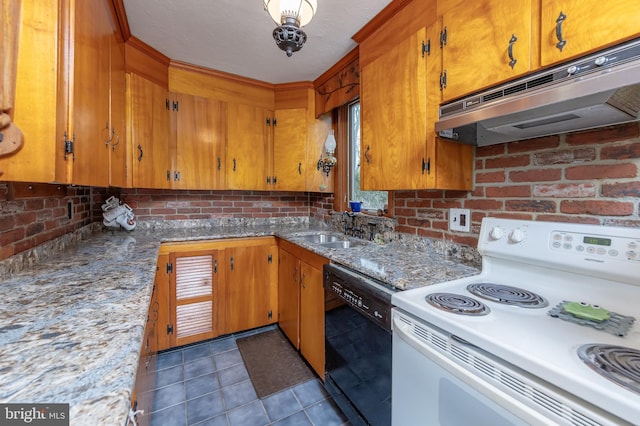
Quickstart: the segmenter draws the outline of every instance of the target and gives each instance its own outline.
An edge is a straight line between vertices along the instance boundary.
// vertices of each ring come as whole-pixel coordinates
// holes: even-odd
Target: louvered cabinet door
[[[217,336],[215,316],[217,297],[216,281],[218,259],[216,250],[193,253],[180,253],[172,254],[170,262],[173,266],[174,271],[171,288],[171,299],[172,305],[176,309],[171,309],[173,330],[172,346],[179,346],[212,338]]]

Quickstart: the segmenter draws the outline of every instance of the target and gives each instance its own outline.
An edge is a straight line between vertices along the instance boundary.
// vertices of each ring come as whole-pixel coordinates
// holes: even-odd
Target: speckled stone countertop
[[[261,226],[229,226],[172,228],[152,225],[140,226],[132,232],[99,230],[62,251],[49,255],[21,271],[9,272],[11,268],[1,268],[0,339],[0,401],[30,403],[70,403],[71,425],[121,425],[126,424],[156,267],[157,254],[161,242],[200,240],[237,237],[278,236],[344,265],[383,281],[399,289],[405,289],[428,285],[479,273],[478,264],[461,262],[436,254],[432,247],[416,247],[397,241],[385,245],[359,240],[353,248],[333,249],[304,241],[304,235],[332,230],[316,225],[287,223]]]

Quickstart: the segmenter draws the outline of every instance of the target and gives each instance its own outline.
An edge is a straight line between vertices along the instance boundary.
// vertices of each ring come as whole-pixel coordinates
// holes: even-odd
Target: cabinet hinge
[[[271,126],[271,121],[270,117],[267,117],[266,120],[266,124],[267,126]]]
[[[271,176],[267,176],[266,179],[267,186],[268,185],[270,185],[272,183],[271,178]]]
[[[168,324],[167,327],[167,334],[173,334],[173,325]]]
[[[447,28],[446,25],[440,33],[440,47],[442,48],[446,45],[447,41]]]
[[[272,125],[275,126],[277,125],[277,121],[275,117],[272,119]]]
[[[268,312],[268,319],[271,320],[273,316],[273,314],[271,310],[269,311]]]
[[[180,172],[178,171],[174,171],[174,181],[180,181]]]
[[[441,91],[445,89],[447,85],[447,73],[445,69],[442,74],[441,72],[440,79],[440,89]]]
[[[421,53],[423,58],[425,57],[425,53],[428,57],[430,54],[431,46],[430,39],[428,39],[426,43],[423,40],[422,43]]]
[[[172,104],[172,110],[175,111],[179,111],[179,102],[177,101],[173,101]]]
[[[68,139],[68,136],[66,132],[64,134],[64,159],[66,160],[69,154],[71,154],[72,158],[72,160],[75,160],[74,146],[75,144],[75,135],[74,133],[71,140]]]
[[[429,157],[425,163],[424,157],[422,160],[422,172],[423,176],[426,170],[427,174],[430,174],[430,159]]]
[[[171,171],[169,170],[167,170],[166,175],[166,179],[167,181],[171,181]]]
[[[172,273],[173,271],[173,264],[171,263],[167,263],[166,266],[166,273]]]
[[[169,99],[165,99],[165,106],[167,110],[170,110],[170,103]]]
[[[271,264],[273,260],[273,258],[271,254],[269,254],[268,257],[268,263]]]

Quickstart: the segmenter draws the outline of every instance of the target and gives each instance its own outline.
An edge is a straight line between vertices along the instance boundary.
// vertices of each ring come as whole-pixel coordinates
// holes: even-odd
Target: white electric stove
[[[392,418],[394,425],[503,424],[532,424],[599,425],[640,424],[640,239],[640,229],[573,224],[484,218],[477,247],[484,257],[480,275],[397,293],[392,296],[393,316]],[[600,370],[604,358],[610,358],[613,365]]]

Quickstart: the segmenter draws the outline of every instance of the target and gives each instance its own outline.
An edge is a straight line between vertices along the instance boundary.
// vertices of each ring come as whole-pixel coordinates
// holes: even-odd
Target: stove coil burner
[[[478,300],[462,295],[449,293],[433,293],[426,296],[426,301],[433,306],[439,309],[449,312],[458,314],[478,316],[481,315],[487,315],[490,311],[489,307],[488,307]]]
[[[588,344],[580,347],[577,351],[579,357],[592,369],[604,377],[620,385],[633,392],[640,394],[640,351],[635,349],[613,345],[597,344]]]
[[[515,287],[490,283],[476,283],[467,286],[467,290],[477,296],[492,301],[503,304],[513,305],[526,308],[542,308],[548,306],[547,300],[537,294],[524,289]]]

